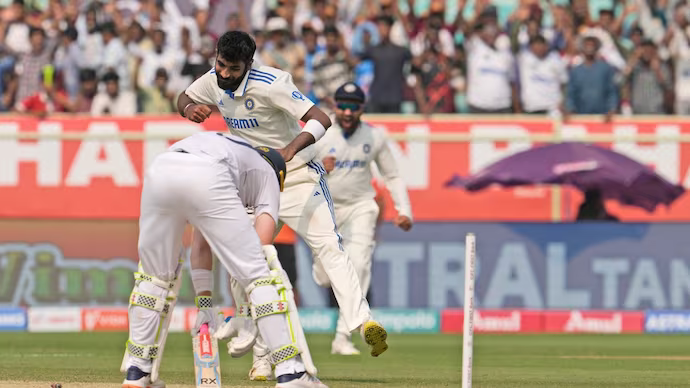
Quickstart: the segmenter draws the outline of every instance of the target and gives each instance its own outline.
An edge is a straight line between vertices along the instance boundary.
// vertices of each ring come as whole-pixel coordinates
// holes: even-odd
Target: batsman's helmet
[[[271,166],[274,170],[276,174],[279,183],[280,191],[282,192],[284,188],[284,181],[287,174],[286,165],[285,161],[278,151],[274,149],[267,147],[263,146],[253,147]]]

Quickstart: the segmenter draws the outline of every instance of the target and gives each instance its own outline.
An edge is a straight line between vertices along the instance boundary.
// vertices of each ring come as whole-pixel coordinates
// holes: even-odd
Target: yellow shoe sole
[[[363,334],[365,342],[371,347],[371,354],[373,357],[377,357],[388,349],[388,346],[386,342],[387,337],[387,333],[385,329],[382,325],[377,322],[373,321],[368,321],[363,326]]]

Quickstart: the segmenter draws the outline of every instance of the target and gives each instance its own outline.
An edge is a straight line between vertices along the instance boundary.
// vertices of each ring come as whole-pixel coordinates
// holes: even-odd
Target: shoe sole
[[[272,377],[262,376],[256,376],[252,377],[251,374],[252,373],[253,373],[255,369],[253,367],[250,371],[249,377],[250,381],[260,381],[264,382],[266,381],[273,380],[273,378]]]
[[[124,384],[123,383],[122,388],[142,388],[142,386],[128,384]],[[154,386],[150,385],[147,385],[143,388],[151,388]]]
[[[387,333],[384,327],[374,321],[365,323],[364,328],[364,337],[365,341],[368,345],[372,347],[371,352],[371,356],[377,357],[388,349],[388,346],[386,342],[387,337]]]

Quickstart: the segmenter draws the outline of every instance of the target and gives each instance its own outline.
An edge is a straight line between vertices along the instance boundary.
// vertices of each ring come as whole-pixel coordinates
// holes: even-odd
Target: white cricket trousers
[[[335,212],[338,230],[342,237],[345,250],[351,259],[356,271],[365,297],[369,289],[371,281],[372,257],[375,241],[376,224],[380,209],[374,199],[370,199],[352,204],[336,205]],[[350,336],[345,323],[341,309],[337,323],[336,332],[341,335]],[[322,270],[316,266],[313,271],[317,272]]]
[[[325,177],[325,171],[320,163],[313,161],[288,172],[284,189],[281,198],[279,218],[299,235],[311,249],[315,264],[322,268],[315,280],[317,284],[323,287],[332,287],[341,312],[342,322],[349,333],[371,319],[370,308],[363,291],[354,265],[341,243],[341,239],[336,226],[333,204]]]
[[[173,280],[181,252],[184,229],[187,221],[200,231],[227,271],[245,288],[254,280],[270,276],[270,270],[261,248],[259,239],[238,195],[238,189],[229,172],[229,166],[200,156],[177,152],[167,152],[158,156],[146,171],[142,193],[138,250],[144,273],[169,281]],[[130,311],[130,334],[133,342],[146,345],[154,343],[160,318],[157,312],[135,305]],[[257,325],[270,350],[292,343],[285,314],[275,314],[257,320]],[[261,304],[281,300],[275,287],[257,287],[250,296],[251,304]],[[296,357],[276,366],[276,375],[305,371],[300,359]]]

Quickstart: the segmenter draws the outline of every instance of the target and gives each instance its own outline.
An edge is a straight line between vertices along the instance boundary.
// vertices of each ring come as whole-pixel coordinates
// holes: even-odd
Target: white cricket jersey
[[[328,156],[336,157],[335,168],[327,176],[328,183],[335,206],[352,204],[362,200],[375,198],[376,192],[372,185],[372,162],[375,162],[384,179],[386,185],[392,196],[398,214],[412,218],[411,208],[405,183],[400,176],[384,130],[362,122],[359,127],[349,138],[345,138],[342,129],[335,123],[316,144],[318,148],[320,160]]]
[[[554,52],[549,53],[545,58],[541,59],[528,50],[524,50],[519,55],[520,94],[523,107],[527,112],[531,112],[545,110],[547,111],[557,109],[562,101],[562,93],[561,88],[567,81],[567,64],[563,61],[558,53]]]
[[[196,155],[227,166],[228,172],[232,177],[237,187],[239,196],[245,208],[253,208],[255,214],[268,213],[277,223],[280,200],[280,188],[274,169],[246,142],[239,137],[215,132],[200,132],[175,143],[168,149],[172,151],[182,150],[190,154]]]
[[[484,109],[503,109],[512,107],[512,92],[511,83],[515,81],[515,68],[513,56],[510,50],[497,40],[494,48],[489,46],[477,36],[473,36],[466,42],[468,70],[467,101],[472,106]]]
[[[232,134],[241,137],[254,146],[264,145],[273,148],[282,148],[288,145],[302,130],[299,124],[300,120],[314,104],[300,92],[294,84],[290,74],[276,68],[265,66],[253,66],[246,74],[243,80],[235,92],[226,91],[218,87],[217,80],[214,68],[191,84],[185,92],[195,103],[218,106],[226,124]],[[287,165],[288,172],[312,160],[317,152],[312,144],[299,152]],[[290,180],[289,172],[285,180]]]

